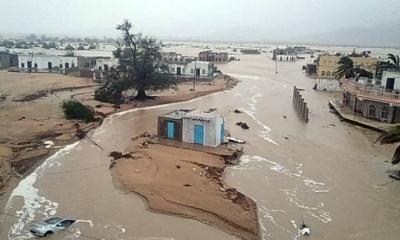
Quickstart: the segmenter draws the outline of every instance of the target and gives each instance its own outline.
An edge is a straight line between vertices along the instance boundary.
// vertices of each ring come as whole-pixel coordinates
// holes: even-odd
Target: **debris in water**
[[[110,153],[109,156],[113,158],[114,161],[117,160],[124,158],[131,158],[133,159],[132,153],[127,153],[123,154],[123,153],[118,151],[114,151]]]
[[[282,118],[287,119],[287,116],[285,115],[282,116],[284,117]]]
[[[243,129],[247,129],[246,130],[250,128],[245,122],[238,122],[235,124],[239,126]]]
[[[244,144],[246,143],[246,141],[231,137],[227,137],[228,141],[231,142],[235,143]]]
[[[300,233],[304,236],[309,236],[311,232],[310,233],[310,229],[306,224],[302,223],[300,227]]]
[[[243,112],[237,109],[236,110],[235,108],[234,113],[241,113]]]
[[[80,139],[81,139],[85,138],[86,134],[82,129],[76,129],[76,133],[75,136]]]
[[[25,115],[24,117],[23,115],[22,117],[17,120],[20,121],[26,119]]]

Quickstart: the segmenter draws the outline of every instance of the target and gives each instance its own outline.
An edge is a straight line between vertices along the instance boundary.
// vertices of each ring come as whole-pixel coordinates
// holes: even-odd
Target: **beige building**
[[[338,66],[338,62],[342,56],[332,55],[320,55],[318,59],[317,66],[317,74],[318,78],[334,78],[335,72]],[[370,72],[375,73],[376,67],[378,60],[377,58],[371,57],[350,57],[354,63],[354,67],[358,66]]]

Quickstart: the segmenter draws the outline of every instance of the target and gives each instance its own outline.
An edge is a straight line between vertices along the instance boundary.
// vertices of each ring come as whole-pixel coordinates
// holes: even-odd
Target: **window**
[[[194,69],[191,69],[190,72],[192,74],[194,74]]]
[[[59,66],[61,70],[63,67],[63,65],[61,64]]]
[[[374,105],[370,105],[369,108],[368,115],[371,117],[375,117],[376,115],[376,107]]]
[[[389,109],[387,107],[383,107],[381,111],[381,119],[386,120],[388,119]]]
[[[331,72],[329,71],[328,70],[326,75],[329,76],[327,77],[331,76]]]
[[[204,69],[202,69],[202,74],[205,75],[206,74],[206,70]]]
[[[21,63],[21,68],[24,68],[25,67],[24,63]]]
[[[322,71],[321,74],[321,76],[325,76],[325,71]]]

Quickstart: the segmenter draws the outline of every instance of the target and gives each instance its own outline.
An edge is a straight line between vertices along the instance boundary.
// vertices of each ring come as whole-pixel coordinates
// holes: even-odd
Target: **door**
[[[30,61],[28,61],[27,64],[28,69],[31,69],[32,67],[32,62]]]
[[[167,124],[167,138],[170,139],[174,139],[174,122],[168,121]]]
[[[65,69],[68,69],[69,67],[69,63],[65,63]]]
[[[387,78],[386,86],[386,90],[387,89],[393,90],[394,89],[394,85],[395,79],[393,78]]]
[[[196,76],[200,76],[200,69],[196,69]]]
[[[204,126],[202,125],[195,125],[194,128],[194,143],[197,144],[203,145],[204,141]]]
[[[48,62],[48,69],[51,70],[52,70],[52,62]]]
[[[224,141],[224,123],[222,123],[221,126],[221,134],[220,139],[221,137],[220,142],[221,143],[225,142]]]
[[[177,75],[180,76],[181,74],[181,67],[177,67]]]

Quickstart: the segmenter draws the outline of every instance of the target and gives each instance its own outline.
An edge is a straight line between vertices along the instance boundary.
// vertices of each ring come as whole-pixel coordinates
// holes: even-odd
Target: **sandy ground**
[[[236,190],[225,185],[222,179],[226,165],[224,158],[220,156],[202,151],[197,151],[169,146],[158,143],[146,143],[151,139],[146,138],[134,138],[133,145],[128,151],[132,153],[128,157],[113,161],[112,166],[112,175],[114,180],[121,184],[124,188],[139,194],[145,198],[149,209],[158,213],[171,214],[192,218],[217,227],[242,239],[260,239],[256,205],[254,201]],[[220,150],[224,156],[228,156],[224,151],[222,146]]]
[[[2,165],[0,187],[10,178],[12,172],[17,176],[23,175],[44,158],[59,148],[75,140],[75,132],[76,130],[75,121],[70,121],[65,119],[61,110],[60,105],[63,100],[71,98],[72,94],[87,92],[88,88],[74,89],[79,87],[92,86],[95,84],[90,79],[66,76],[57,74],[36,73],[21,73],[0,71],[0,96],[2,96],[0,103],[0,161]],[[80,126],[80,128],[89,130],[98,124],[86,124],[80,121],[76,121]],[[47,146],[44,141],[53,141],[54,146]],[[52,93],[48,92],[50,89],[58,91]]]
[[[95,109],[98,114],[105,116],[120,111],[138,107],[156,105],[167,103],[187,100],[226,89],[232,87],[236,84],[235,80],[227,80],[221,77],[210,83],[198,82],[196,86],[196,91],[191,91],[192,83],[179,83],[176,89],[150,93],[152,95],[159,96],[152,100],[141,102],[134,101],[117,107],[111,104],[98,102],[93,99],[95,87],[90,87],[96,85],[91,79],[46,73],[21,73],[0,71],[0,161],[2,167],[0,173],[0,189],[12,175],[20,177],[31,171],[37,164],[63,146],[77,140],[76,135],[77,125],[86,132],[98,126],[99,122],[87,124],[81,121],[72,121],[65,119],[60,106],[63,100],[74,98]],[[48,146],[45,142],[51,140],[54,146]]]

